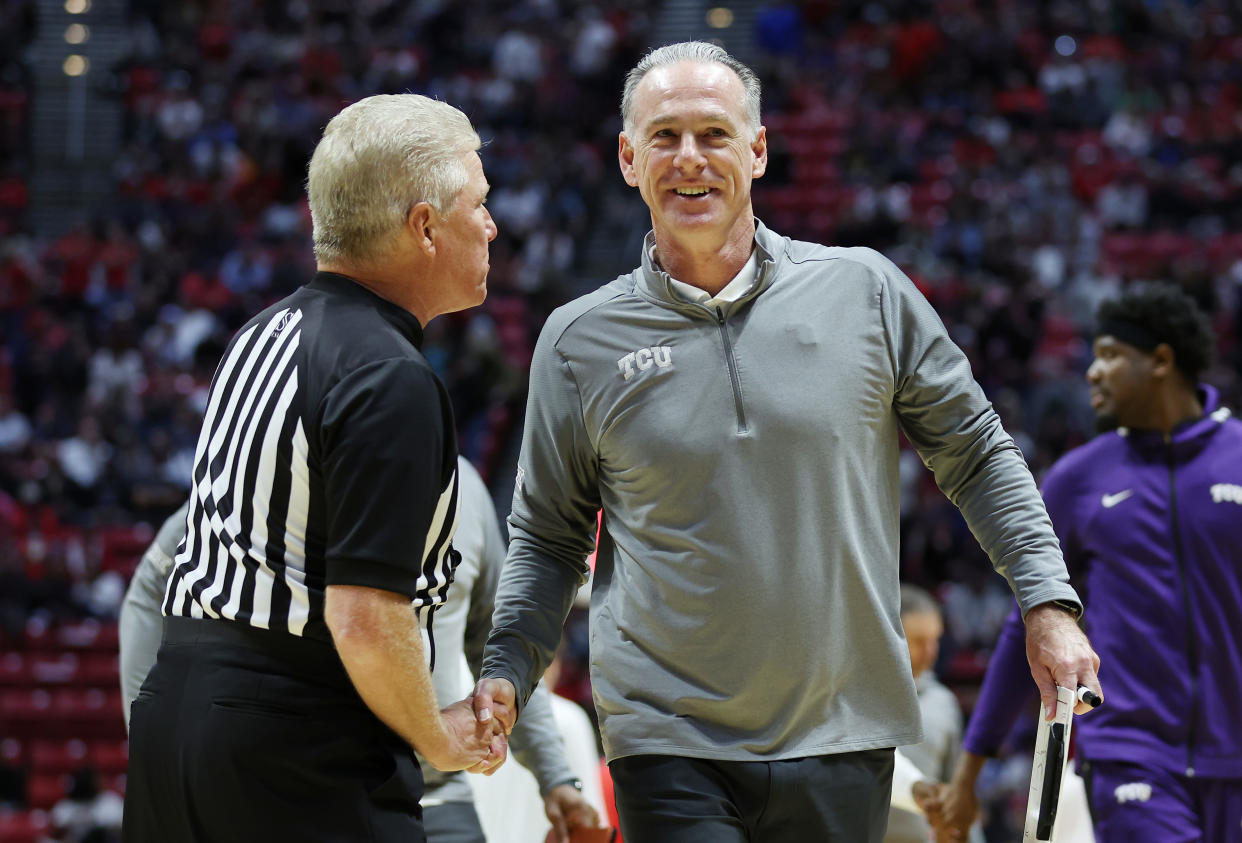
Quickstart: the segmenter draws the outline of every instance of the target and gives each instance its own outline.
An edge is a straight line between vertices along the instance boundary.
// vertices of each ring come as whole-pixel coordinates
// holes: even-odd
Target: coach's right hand
[[[480,723],[487,723],[495,720],[506,736],[511,732],[516,720],[517,708],[515,687],[509,680],[497,677],[481,679],[477,684],[471,697],[474,713]]]

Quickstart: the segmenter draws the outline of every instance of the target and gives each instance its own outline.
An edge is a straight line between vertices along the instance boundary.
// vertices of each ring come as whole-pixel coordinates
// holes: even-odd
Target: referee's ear
[[[406,221],[406,229],[420,251],[429,257],[434,256],[436,229],[440,218],[432,206],[427,201],[420,201],[410,208]]]

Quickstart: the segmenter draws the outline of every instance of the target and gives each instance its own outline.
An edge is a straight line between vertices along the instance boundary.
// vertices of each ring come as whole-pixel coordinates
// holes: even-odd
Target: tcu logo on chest
[[[1231,502],[1237,504],[1242,504],[1242,486],[1234,484],[1222,484],[1214,484],[1210,489],[1210,495],[1214,503]]]
[[[647,371],[653,367],[666,368],[672,365],[671,346],[660,346],[649,348],[642,348],[625,355],[616,362],[624,380],[629,381],[638,372]]]

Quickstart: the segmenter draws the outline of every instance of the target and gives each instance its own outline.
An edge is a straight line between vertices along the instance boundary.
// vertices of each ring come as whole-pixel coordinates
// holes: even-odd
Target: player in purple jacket
[[[1065,455],[1046,474],[1042,491],[1072,576],[1085,589],[1087,630],[1101,661],[1100,682],[1109,690],[1106,704],[1077,723],[1074,734],[1099,843],[1160,843],[1242,841],[1242,545],[1242,424],[1220,405],[1216,390],[1198,384],[1198,376],[1210,363],[1213,341],[1210,327],[1189,298],[1170,285],[1149,285],[1100,306],[1093,361],[1087,373],[1092,407],[1106,433]],[[1022,620],[1015,607],[1001,636],[964,739],[965,751],[945,797],[944,822],[955,832],[966,827],[975,808],[974,784],[985,757],[995,753],[1034,690],[1026,664]]]

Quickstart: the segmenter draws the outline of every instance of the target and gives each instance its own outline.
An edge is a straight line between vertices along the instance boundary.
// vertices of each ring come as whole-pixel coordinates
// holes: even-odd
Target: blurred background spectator
[[[54,840],[64,843],[114,843],[119,840],[123,813],[123,802],[118,794],[100,788],[96,771],[90,767],[84,767],[72,773],[69,777],[70,782],[66,795],[52,807],[51,820]]]
[[[550,309],[632,267],[648,220],[614,168],[623,74],[651,44],[699,36],[719,39],[763,76],[771,163],[755,190],[757,212],[770,227],[789,236],[880,249],[909,273],[945,321],[1037,474],[1093,432],[1083,379],[1095,303],[1132,281],[1157,278],[1180,284],[1213,316],[1220,362],[1208,374],[1229,407],[1240,405],[1238,321],[1242,310],[1242,10],[1229,0],[1008,0],[844,0],[719,4],[647,0],[263,1],[253,0],[95,0],[95,12],[116,11],[115,61],[91,68],[84,108],[108,105],[117,116],[116,147],[98,200],[50,218],[38,215],[36,106],[57,94],[36,84],[59,0],[0,0],[0,661],[0,731],[14,740],[2,762],[28,779],[27,807],[51,808],[55,787],[36,788],[36,715],[98,690],[109,707],[107,657],[109,619],[152,526],[183,501],[206,389],[226,340],[244,317],[309,279],[312,267],[304,186],[306,160],[327,119],[349,101],[374,93],[413,91],[444,98],[466,111],[479,129],[497,223],[488,300],[483,307],[432,322],[424,349],[452,393],[463,453],[478,466],[507,514],[532,341]],[[933,591],[945,608],[946,633],[936,669],[967,712],[1008,598],[959,517],[911,453],[905,459],[902,578]],[[988,833],[1004,835],[1014,789],[1026,792],[1019,758],[984,775],[994,794]],[[571,617],[563,688],[589,705],[585,630]],[[117,789],[116,764],[101,768],[102,787]],[[76,667],[42,671],[65,651]]]

